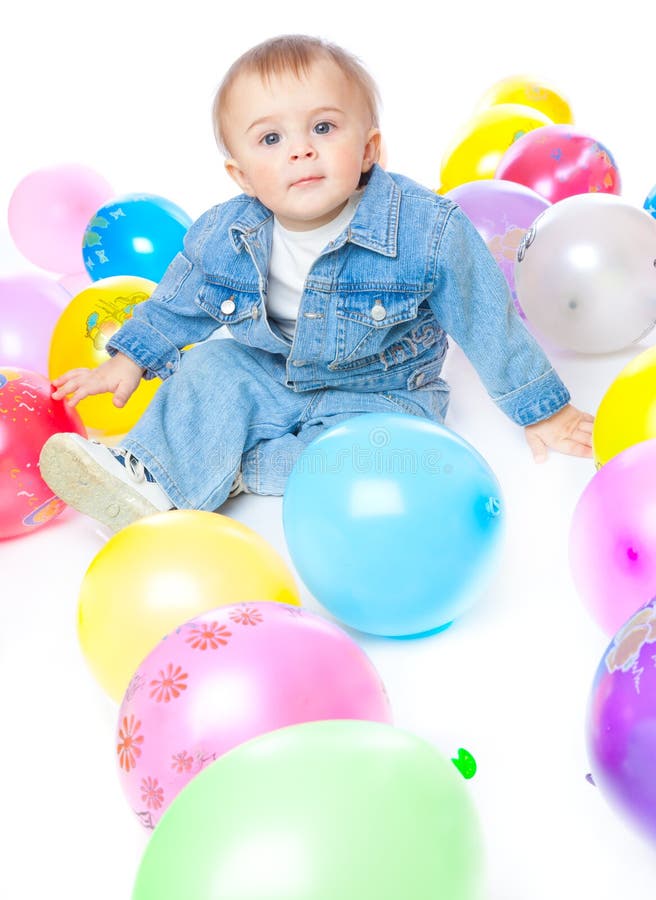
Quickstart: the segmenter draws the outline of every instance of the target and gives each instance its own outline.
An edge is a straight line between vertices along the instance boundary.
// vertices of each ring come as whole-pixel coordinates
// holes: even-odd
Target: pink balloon
[[[57,280],[59,285],[68,293],[69,297],[73,297],[88,287],[93,283],[86,270],[63,275]]]
[[[656,438],[633,445],[614,457],[597,471],[578,501],[571,524],[569,551],[571,569],[576,587],[591,613],[607,634],[614,635],[633,613],[656,595]]]
[[[385,689],[373,665],[359,645],[339,627],[303,609],[272,602],[256,602],[223,607],[194,618],[167,636],[146,658],[130,682],[120,709],[117,733],[117,752],[121,784],[130,804],[144,826],[152,829],[172,800],[193,777],[217,757],[250,738],[289,725],[324,719],[360,719],[391,723],[391,714]]]
[[[62,312],[70,300],[70,296],[58,283],[44,276],[29,274],[0,279],[0,365],[17,367],[47,374],[50,343],[54,328]]]
[[[103,177],[87,167],[75,164],[67,164],[34,171],[19,182],[10,199],[8,215],[10,233],[17,247],[26,258],[41,268],[61,273],[78,272],[83,267],[82,242],[89,221],[98,209],[113,196],[113,189]]]

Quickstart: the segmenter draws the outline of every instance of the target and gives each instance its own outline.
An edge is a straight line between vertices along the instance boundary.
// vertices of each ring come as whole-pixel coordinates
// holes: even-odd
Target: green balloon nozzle
[[[451,759],[454,765],[465,779],[471,779],[476,774],[477,768],[476,760],[470,752],[463,748],[459,748],[457,756]]]

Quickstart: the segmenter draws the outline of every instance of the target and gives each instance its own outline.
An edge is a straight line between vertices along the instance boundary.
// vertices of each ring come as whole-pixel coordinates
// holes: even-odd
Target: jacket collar
[[[396,256],[398,219],[401,192],[392,177],[376,164],[372,169],[371,175],[347,231],[342,238],[334,242],[336,247],[347,241],[390,257]],[[257,230],[273,218],[273,213],[256,198],[252,198],[229,229],[230,237],[234,248],[238,253],[249,234]]]

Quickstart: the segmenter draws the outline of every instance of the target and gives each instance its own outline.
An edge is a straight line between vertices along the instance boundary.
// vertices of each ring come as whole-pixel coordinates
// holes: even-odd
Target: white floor
[[[400,642],[355,635],[377,667],[389,692],[397,725],[428,738],[446,755],[463,745],[475,755],[480,769],[470,784],[486,833],[490,900],[544,900],[555,897],[651,896],[656,872],[653,851],[614,816],[599,793],[585,780],[584,711],[591,681],[607,640],[580,605],[567,567],[567,538],[572,509],[593,471],[592,463],[556,456],[540,468],[531,461],[521,434],[491,405],[462,354],[455,349],[448,369],[455,394],[449,424],[482,451],[503,485],[508,525],[501,570],[480,604],[444,634],[421,640]],[[78,590],[84,571],[105,540],[91,521],[68,510],[57,522],[28,538],[0,544],[0,567],[3,573],[0,638],[3,731],[0,753],[5,856],[0,873],[0,895],[13,898],[46,897],[57,884],[68,898],[127,898],[147,837],[122,796],[115,770],[115,709],[92,680],[77,645],[75,622]],[[558,360],[579,405],[592,409],[623,357],[601,360]],[[278,499],[242,496],[224,508],[266,538],[287,558]],[[303,603],[320,612],[319,604],[303,590]]]
[[[508,528],[500,570],[480,604],[443,634],[417,641],[394,641],[354,635],[377,666],[391,698],[397,725],[430,739],[446,755],[463,746],[475,755],[480,771],[468,784],[479,810],[487,845],[487,900],[538,900],[654,896],[655,852],[621,822],[586,778],[584,715],[591,680],[608,641],[583,608],[574,589],[567,563],[568,530],[573,508],[594,471],[592,462],[554,456],[541,468],[532,462],[521,431],[499,413],[484,393],[469,363],[456,347],[446,366],[454,396],[447,424],[468,439],[488,460],[504,488]],[[0,774],[0,896],[13,900],[58,896],[74,900],[122,900],[128,898],[148,835],[137,822],[121,792],[115,769],[115,707],[105,698],[87,670],[76,640],[77,595],[84,571],[106,539],[89,520],[68,510],[52,525],[27,538],[0,543]],[[231,31],[224,18],[216,22],[216,43],[198,28],[204,7],[192,0],[180,21],[172,9],[151,5],[133,21],[124,2],[102,16],[74,0],[57,14],[48,5],[39,10],[39,34],[25,12],[13,11],[16,39],[26,53],[13,52],[14,70],[4,59],[0,73],[22,98],[22,108],[10,91],[9,120],[17,135],[1,183],[5,204],[17,179],[35,167],[70,160],[95,166],[124,190],[150,190],[168,195],[195,214],[230,193],[224,183],[215,193],[209,181],[210,163],[218,169],[205,130],[197,173],[185,175],[179,132],[206,112],[214,84],[235,53],[270,34],[294,30],[327,33],[318,15],[295,15],[296,5],[282,3],[278,18],[270,12],[251,30]],[[570,5],[559,3],[543,34],[501,21],[500,11],[453,10],[446,37],[434,36],[435,57],[426,62],[432,41],[410,17],[388,18],[373,35],[363,14],[351,20],[340,6],[328,35],[374,61],[386,89],[395,81],[417,84],[409,68],[415,43],[423,88],[432,65],[441,79],[434,92],[437,115],[440,87],[451,116],[458,100],[465,106],[496,78],[534,64],[546,78],[575,78],[578,106],[599,124],[606,114],[610,133],[625,154],[628,197],[639,205],[654,181],[649,67],[635,51],[653,31],[653,24],[629,16],[623,24],[565,20]],[[624,352],[597,358],[553,353],[553,360],[579,407],[594,411],[615,374],[654,337]],[[287,558],[279,499],[241,496],[223,510],[254,528]],[[417,143],[417,180],[436,184],[442,141],[434,142],[431,180],[426,142]],[[11,247],[4,224],[0,237],[0,274],[31,268]],[[392,132],[390,169],[410,173],[411,141],[395,146]],[[149,42],[156,28],[167,54],[178,48],[180,62],[173,73]],[[403,43],[406,63],[389,73],[381,41],[397,52]],[[415,121],[432,117],[424,98],[407,89]],[[62,25],[67,11],[84,26],[85,40],[78,43]],[[510,19],[546,15],[537,8],[505,12]],[[158,93],[160,80],[175,102],[168,107]],[[138,107],[147,125],[142,133],[133,129]],[[460,90],[445,79],[454,72],[464,74]],[[144,153],[139,142],[153,133],[153,152]],[[303,589],[303,602],[320,612],[319,604]],[[390,121],[402,99],[391,97]]]

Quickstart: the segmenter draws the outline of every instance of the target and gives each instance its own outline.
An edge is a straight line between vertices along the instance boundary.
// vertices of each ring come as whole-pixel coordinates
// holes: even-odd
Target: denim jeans
[[[146,378],[158,376],[164,381],[141,421],[128,435],[125,446],[146,465],[176,506],[213,510],[223,503],[241,466],[247,488],[257,493],[282,494],[290,470],[304,447],[325,428],[361,412],[404,412],[443,421],[448,402],[448,386],[440,377],[450,334],[470,359],[494,402],[518,425],[528,425],[551,415],[569,401],[568,391],[514,309],[504,277],[477,231],[455,204],[403,176],[389,174],[376,165],[349,226],[321,252],[306,278],[293,339],[289,341],[268,319],[266,304],[274,214],[255,198],[243,194],[210,210],[188,229],[182,253],[178,253],[149,300],[135,304],[132,315],[106,344],[109,354],[121,351],[144,368]],[[226,327],[232,339],[206,341],[220,325]]]
[[[443,422],[448,403],[448,386],[438,379],[425,389],[364,392],[326,388],[297,393],[285,385],[287,358],[228,339],[204,342],[183,353],[178,371],[164,381],[143,416],[121,443],[142,461],[177,507],[215,511],[226,499],[240,465],[247,488],[257,494],[281,495],[293,465],[302,451],[323,430],[359,413],[410,413]]]

